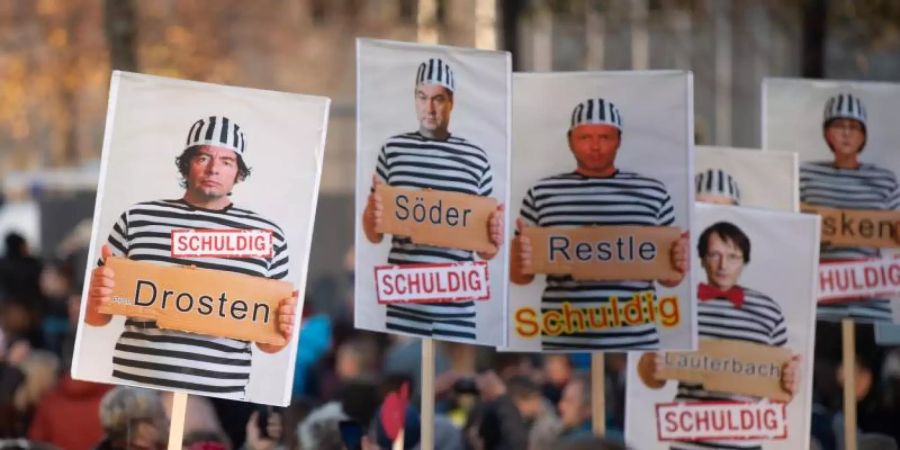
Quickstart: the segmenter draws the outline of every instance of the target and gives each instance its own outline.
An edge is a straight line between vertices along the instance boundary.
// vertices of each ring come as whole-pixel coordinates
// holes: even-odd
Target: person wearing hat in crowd
[[[825,104],[823,126],[824,138],[834,157],[830,160],[803,163],[800,167],[800,202],[806,204],[840,209],[895,210],[900,209],[900,186],[894,173],[888,169],[860,161],[860,155],[864,149],[867,139],[867,116],[865,107],[860,98],[848,93],[840,93],[830,98]],[[848,317],[863,321],[892,321],[890,301],[886,298],[858,299],[818,305],[817,314],[821,319],[832,320]],[[872,247],[836,246],[824,244],[821,249],[821,261],[876,258],[881,258],[880,249]]]
[[[493,191],[493,175],[487,154],[482,148],[466,139],[450,133],[449,126],[456,90],[455,76],[449,65],[439,58],[432,58],[420,64],[416,75],[414,91],[415,110],[419,123],[418,131],[395,135],[388,139],[380,149],[372,186],[363,215],[363,225],[366,238],[373,243],[380,243],[385,235],[376,231],[382,222],[383,200],[374,190],[380,183],[403,188],[440,190],[480,196],[490,196]],[[391,330],[425,336],[475,340],[475,303],[471,300],[459,302],[387,304],[386,327]],[[392,241],[387,263],[396,265],[471,262],[475,257],[474,252],[460,249],[414,244],[409,237],[394,235]],[[487,224],[490,240],[498,249],[503,241],[503,218],[501,205],[491,215]],[[496,253],[477,252],[481,259],[490,260]]]
[[[699,237],[697,248],[707,280],[699,285],[697,292],[698,335],[702,338],[746,342],[775,347],[784,347],[787,343],[787,331],[785,319],[779,304],[766,294],[739,284],[741,274],[751,259],[751,240],[742,229],[730,222],[720,221],[706,228]],[[752,396],[707,390],[702,383],[679,382],[675,401],[693,403],[730,401],[755,402],[763,399]],[[761,442],[743,439],[717,442],[705,441],[700,443],[680,442],[671,446],[672,450],[688,450],[714,448],[743,449],[761,449]],[[798,354],[781,368],[781,388],[791,395],[796,391]],[[645,384],[654,389],[662,388],[666,383],[656,377],[662,365],[662,354],[648,353],[642,356],[642,361],[651,364],[652,379],[641,378]]]
[[[726,205],[739,206],[741,201],[740,189],[737,183],[731,175],[721,169],[708,169],[695,175],[695,201],[703,203]]]
[[[675,222],[674,208],[666,186],[656,179],[617,167],[615,160],[622,141],[623,129],[622,115],[613,103],[602,98],[591,98],[580,103],[573,110],[570,127],[567,134],[569,147],[577,163],[576,170],[542,179],[527,191],[516,224],[516,232],[511,253],[511,280],[518,284],[529,284],[534,278],[530,269],[532,264],[531,241],[520,233],[525,226],[551,226],[582,227],[598,225],[669,226]],[[606,306],[612,297],[628,298],[643,292],[653,292],[655,301],[655,281],[650,280],[576,281],[569,276],[548,275],[541,301],[541,311],[561,310],[564,303],[577,298],[579,307],[594,308]],[[596,349],[651,348],[660,345],[656,324],[646,323],[580,333],[541,336],[543,349]],[[672,244],[672,265],[680,274],[676,279],[656,280],[664,286],[673,287],[681,283],[687,268],[687,240],[685,235]]]
[[[85,321],[90,326],[106,326],[112,317],[99,311],[101,305],[110,301],[116,277],[113,271],[102,263],[112,255],[161,265],[193,266],[280,280],[288,275],[288,249],[284,233],[278,225],[252,211],[235,206],[229,198],[234,187],[251,175],[246,161],[247,143],[240,125],[221,115],[201,118],[190,127],[183,152],[175,160],[185,192],[181,198],[142,202],[127,208],[119,217],[101,251],[101,261],[92,272]],[[204,395],[243,400],[250,375],[254,346],[250,342],[222,337],[160,329],[153,320],[127,318],[114,350],[112,378],[128,383],[170,389],[175,388]],[[252,230],[257,229],[272,230],[273,249],[270,257],[232,258],[173,256],[171,232],[177,229]],[[296,291],[292,298],[282,299],[274,315],[279,331],[290,343],[296,311]],[[284,346],[256,343],[255,348],[267,353],[279,352]]]

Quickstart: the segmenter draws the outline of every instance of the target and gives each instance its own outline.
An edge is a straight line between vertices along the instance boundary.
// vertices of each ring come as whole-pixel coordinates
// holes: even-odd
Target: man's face
[[[444,131],[448,129],[451,112],[453,108],[453,101],[449,90],[442,86],[434,84],[420,84],[416,87],[415,94],[415,101],[417,117],[420,123],[420,128],[431,132],[440,131]]]
[[[851,119],[834,119],[825,130],[825,138],[829,146],[835,154],[835,156],[846,156],[853,155],[859,152],[863,145],[865,140],[865,134],[863,126],[859,121]]]
[[[578,163],[579,168],[595,171],[603,171],[613,167],[620,142],[620,134],[618,129],[610,125],[600,124],[587,124],[578,126],[571,130],[569,137],[569,145]]]
[[[186,178],[188,190],[197,197],[210,200],[225,197],[230,193],[237,182],[238,170],[238,163],[237,156],[232,150],[211,146],[201,146],[190,162],[189,170]]]
[[[581,425],[586,419],[588,411],[583,401],[584,387],[580,381],[574,381],[567,384],[558,403],[558,407],[562,423],[565,428],[573,428]]]
[[[701,193],[697,194],[695,200],[698,202],[711,204],[726,205],[737,205],[737,203],[734,199],[729,196],[709,193]]]
[[[716,233],[710,233],[706,255],[702,257],[702,265],[707,275],[707,279],[709,284],[720,289],[726,290],[736,285],[744,267],[744,256],[742,250],[731,241],[725,241]]]
[[[531,420],[535,418],[540,414],[542,407],[541,395],[536,394],[513,400],[522,418],[526,420]]]

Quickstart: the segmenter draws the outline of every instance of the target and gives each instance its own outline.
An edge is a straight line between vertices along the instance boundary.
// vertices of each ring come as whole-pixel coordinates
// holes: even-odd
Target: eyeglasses
[[[863,128],[862,124],[854,120],[835,120],[827,128],[840,131],[863,132]]]

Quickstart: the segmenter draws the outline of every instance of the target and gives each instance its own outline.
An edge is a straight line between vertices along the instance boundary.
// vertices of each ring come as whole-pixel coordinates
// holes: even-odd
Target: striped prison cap
[[[708,169],[704,171],[696,174],[695,179],[696,195],[709,194],[723,196],[730,198],[736,205],[740,204],[740,190],[737,183],[731,175],[721,169]]]
[[[591,124],[601,124],[610,125],[622,131],[622,118],[618,109],[613,103],[600,98],[592,98],[579,103],[574,109],[572,113],[570,131],[580,125]]]
[[[186,149],[193,146],[208,145],[230,149],[244,158],[246,149],[246,143],[243,132],[238,124],[226,117],[216,115],[198,119],[190,128],[186,141]]]
[[[436,84],[445,87],[451,91],[455,91],[455,77],[449,65],[439,58],[432,58],[420,64],[416,76],[416,87],[420,84]]]
[[[859,98],[848,93],[840,93],[828,99],[825,105],[823,123],[826,124],[834,119],[843,118],[857,120],[865,127],[867,117],[865,108],[862,102]]]

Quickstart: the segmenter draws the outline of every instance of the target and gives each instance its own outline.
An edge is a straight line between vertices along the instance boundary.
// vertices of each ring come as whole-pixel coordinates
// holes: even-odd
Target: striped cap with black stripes
[[[736,206],[740,204],[741,197],[738,185],[732,176],[721,169],[708,169],[704,171],[696,174],[695,179],[696,194],[710,194],[724,196],[730,198]]]
[[[439,58],[432,58],[420,64],[416,76],[416,87],[420,84],[436,84],[445,87],[451,91],[455,91],[455,78],[453,73],[448,64]]]
[[[618,109],[612,102],[599,98],[592,98],[579,103],[574,109],[572,113],[570,130],[578,126],[588,124],[600,124],[611,125],[621,131],[623,128],[621,115]]]
[[[186,140],[186,149],[194,146],[207,145],[230,149],[239,155],[245,158],[246,144],[243,132],[238,124],[224,116],[214,115],[197,120],[191,127]]]
[[[862,102],[859,98],[848,93],[840,93],[829,98],[825,105],[824,114],[824,123],[826,124],[834,119],[843,118],[857,120],[865,127],[867,117],[865,108]]]

